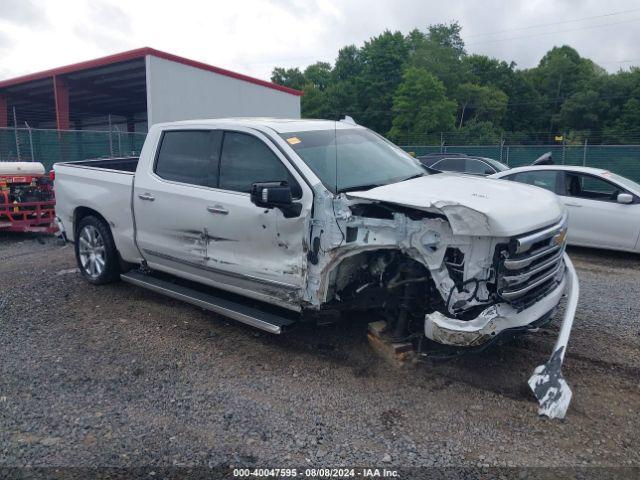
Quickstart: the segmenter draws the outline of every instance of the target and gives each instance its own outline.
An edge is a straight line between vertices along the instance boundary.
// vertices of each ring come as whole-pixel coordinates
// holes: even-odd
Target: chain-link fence
[[[125,132],[114,129],[110,131],[68,130],[53,130],[22,128],[2,128],[0,132],[0,161],[37,161],[43,163],[48,171],[55,162],[81,160],[90,158],[126,156],[139,154],[147,134]]]
[[[401,145],[404,150],[414,152],[417,156],[429,153],[459,153],[487,157],[499,160],[511,167],[521,166],[530,164],[546,152],[552,152],[555,164],[576,165],[606,169],[636,181],[640,183],[640,145],[590,145],[586,143],[582,145],[503,145]]]
[[[53,130],[22,128],[0,128],[0,161],[40,161],[49,170],[54,162],[81,160],[92,158],[139,155],[146,136],[146,133],[131,133],[113,129],[109,131],[69,130]],[[535,160],[546,152],[552,152],[554,160],[557,164],[580,165],[606,169],[640,182],[640,145],[589,145],[587,141],[581,145],[556,144],[544,145],[508,144],[503,141],[497,144],[465,144],[449,145],[444,143],[437,145],[427,143],[403,144],[401,148],[419,155],[430,153],[461,153],[493,158],[513,167],[531,164]]]

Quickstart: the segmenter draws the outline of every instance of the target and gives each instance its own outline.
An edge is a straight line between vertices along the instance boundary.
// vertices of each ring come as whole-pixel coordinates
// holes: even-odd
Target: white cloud
[[[7,78],[144,46],[148,46],[266,79],[274,66],[304,66],[317,60],[333,61],[340,47],[353,43],[358,45],[387,29],[405,32],[437,22],[460,21],[469,52],[486,54],[509,61],[514,60],[521,68],[534,66],[545,52],[555,45],[568,44],[611,71],[631,63],[618,60],[633,60],[640,65],[640,7],[634,0],[615,0],[605,3],[594,0],[535,0],[523,1],[489,0],[478,2],[407,0],[236,0],[232,2],[214,2],[203,0],[187,0],[176,2],[141,0],[132,2],[75,0],[42,2],[36,9],[33,2],[25,0],[1,0],[0,19],[0,35],[3,44],[0,76]],[[534,28],[526,27],[597,16],[601,17]],[[601,16],[608,13],[636,9],[623,15]]]

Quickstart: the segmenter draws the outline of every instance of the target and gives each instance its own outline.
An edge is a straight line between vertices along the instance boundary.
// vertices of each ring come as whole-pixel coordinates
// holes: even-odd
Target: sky
[[[406,33],[415,28],[425,30],[429,24],[458,21],[469,53],[484,54],[508,61],[515,61],[519,68],[534,67],[547,50],[556,45],[568,44],[609,71],[640,64],[640,3],[636,0],[510,0],[455,1],[405,0],[193,0],[173,1],[121,0],[0,0],[0,80],[145,46],[154,48],[267,80],[274,66],[303,67],[320,60],[332,63],[341,47],[351,44],[359,46],[386,29]]]

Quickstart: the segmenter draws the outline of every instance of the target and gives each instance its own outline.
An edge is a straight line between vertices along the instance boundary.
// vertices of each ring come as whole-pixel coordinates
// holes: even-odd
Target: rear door
[[[207,205],[215,202],[215,188],[218,178],[218,162],[222,136],[222,130],[201,129],[184,130],[163,131],[154,160],[148,167],[148,171],[136,175],[133,196],[133,205],[136,228],[137,245],[150,267],[174,273],[183,271],[191,276],[204,277],[202,269],[207,253],[206,232],[203,227]]]
[[[622,193],[630,193],[620,186],[594,175],[569,171],[564,171],[564,180],[559,193],[569,212],[569,220],[568,239],[570,243],[588,246],[611,248],[618,248],[630,250],[634,248],[640,232],[640,223],[636,220],[640,215],[638,203],[626,204],[617,203],[617,194]]]

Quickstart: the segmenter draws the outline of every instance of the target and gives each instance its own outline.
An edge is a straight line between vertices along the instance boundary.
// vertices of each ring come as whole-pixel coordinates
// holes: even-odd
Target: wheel
[[[120,272],[119,263],[119,257],[109,227],[103,220],[93,216],[87,216],[80,221],[75,247],[77,264],[83,277],[89,282],[96,285],[100,285],[118,280]]]

